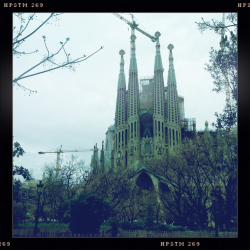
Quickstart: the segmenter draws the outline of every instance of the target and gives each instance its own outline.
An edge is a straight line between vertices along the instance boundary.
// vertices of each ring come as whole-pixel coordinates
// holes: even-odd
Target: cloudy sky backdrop
[[[128,84],[128,77],[130,53],[130,27],[111,13],[67,13],[59,16],[59,21],[53,20],[35,33],[20,47],[19,51],[31,52],[39,49],[38,53],[28,55],[13,59],[13,79],[42,60],[43,56],[47,53],[42,36],[46,36],[47,46],[51,53],[56,52],[67,37],[71,38],[65,48],[73,59],[84,55],[88,56],[103,46],[105,47],[87,60],[76,66],[76,72],[71,72],[66,69],[60,69],[21,80],[19,83],[38,92],[31,95],[20,89],[13,87],[13,129],[14,141],[18,141],[26,152],[23,157],[14,160],[16,165],[25,167],[32,171],[35,179],[42,179],[42,168],[45,163],[55,162],[57,154],[49,154],[39,155],[38,151],[56,150],[61,144],[63,149],[92,149],[95,143],[100,147],[108,127],[114,123],[117,87],[120,64],[119,50],[123,49],[126,53],[124,56],[125,64],[126,84]],[[164,70],[164,82],[166,87],[169,51],[167,47],[171,42],[174,46],[173,52],[178,94],[184,96],[185,114],[186,118],[196,118],[197,130],[203,130],[205,121],[209,121],[209,127],[212,128],[211,123],[215,121],[214,112],[222,112],[225,102],[225,94],[212,92],[213,81],[208,72],[204,70],[205,66],[209,59],[209,53],[212,47],[219,49],[220,36],[211,31],[200,33],[195,22],[200,22],[202,17],[207,21],[213,19],[222,20],[222,13],[133,13],[140,28],[154,35],[157,30],[161,33],[160,41],[162,58]],[[139,77],[153,75],[155,51],[155,44],[150,39],[135,30],[136,37],[136,53]],[[26,31],[26,35],[48,17],[50,13],[39,13]],[[84,159],[87,167],[89,166],[92,152],[75,153],[79,159]],[[62,51],[56,58],[56,62],[62,62],[66,58]],[[131,16],[125,13],[120,14],[131,22]],[[20,26],[17,18],[13,17],[14,26]],[[72,153],[63,153],[63,159],[69,157]],[[35,73],[45,68],[41,67],[30,72]]]

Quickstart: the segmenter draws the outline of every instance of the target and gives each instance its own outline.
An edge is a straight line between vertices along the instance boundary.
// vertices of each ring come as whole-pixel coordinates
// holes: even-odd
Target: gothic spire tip
[[[161,34],[158,30],[155,34],[155,37],[158,38],[162,35]]]
[[[125,53],[125,51],[124,50],[120,50],[119,53],[122,57]]]
[[[174,46],[171,44],[169,44],[167,48],[171,51],[173,48],[174,50]]]

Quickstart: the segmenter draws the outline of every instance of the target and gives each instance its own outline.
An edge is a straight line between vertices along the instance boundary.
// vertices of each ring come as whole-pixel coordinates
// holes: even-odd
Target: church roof
[[[146,166],[143,166],[141,167],[130,175],[130,178],[132,178],[137,174],[141,172],[145,172],[144,171],[149,173],[153,175],[158,179],[163,181],[166,182],[170,183],[172,185],[177,187],[177,185],[171,181],[171,180],[164,176],[162,176],[147,169]]]

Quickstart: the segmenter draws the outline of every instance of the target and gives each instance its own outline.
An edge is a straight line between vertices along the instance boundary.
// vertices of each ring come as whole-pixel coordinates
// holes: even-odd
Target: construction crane
[[[225,79],[225,86],[226,98],[226,102],[227,108],[229,108],[231,112],[231,105],[230,92],[228,82],[228,77],[226,74]],[[223,41],[225,33],[225,28],[222,28],[221,31],[221,40],[220,44],[222,51],[222,55],[224,55],[224,50]],[[223,22],[223,27],[225,27],[225,13],[223,13],[222,24]]]
[[[137,30],[141,33],[150,38],[152,42],[155,42],[157,39],[153,36],[149,34],[137,27],[139,25],[134,21],[134,17],[131,13],[130,15],[132,16],[132,22],[129,21],[117,13],[111,13],[113,14],[120,19],[126,23],[130,26],[132,30],[136,29]]]
[[[57,151],[51,152],[38,152],[38,154],[53,153],[57,153],[57,165],[55,169],[54,170],[58,171],[60,170],[59,166],[60,162],[60,155],[61,153],[76,152],[82,152],[91,151],[98,152],[97,143],[96,144],[94,147],[95,148],[90,149],[86,149],[72,150],[62,150],[62,144],[61,146]]]

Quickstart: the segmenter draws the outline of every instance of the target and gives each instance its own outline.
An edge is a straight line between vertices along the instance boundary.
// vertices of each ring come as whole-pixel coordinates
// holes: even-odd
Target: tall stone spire
[[[174,48],[175,47],[171,44],[169,44],[168,47],[169,51],[170,49],[169,58],[169,65],[168,76],[168,80],[167,84],[169,85],[172,84],[177,85],[176,80],[175,72],[173,62],[173,58],[172,51]]]
[[[179,113],[178,100],[178,94],[177,92],[175,72],[173,62],[173,58],[172,51],[174,47],[171,43],[170,45],[169,43],[168,48],[170,50],[169,55],[169,68],[168,73],[167,92],[167,113],[166,111],[167,117],[168,122],[174,124],[179,125],[180,121]]]
[[[126,89],[125,75],[124,72],[124,60],[123,56],[125,53],[125,51],[124,50],[120,50],[119,53],[121,56],[120,68],[120,72],[119,76],[118,85],[117,89],[121,88],[125,88]]]
[[[124,125],[126,122],[126,86],[124,70],[124,61],[123,56],[125,53],[125,51],[124,50],[120,50],[119,53],[121,55],[120,70],[119,78],[118,82],[117,91],[116,112],[115,119],[115,127],[119,127],[120,125]]]
[[[135,72],[133,73],[138,73],[137,67],[136,56],[135,51],[136,47],[135,43],[136,37],[134,33],[134,28],[131,28],[131,51],[130,64],[129,73]]]
[[[129,74],[128,93],[128,119],[133,116],[136,115],[138,115],[139,105],[139,94],[138,75],[137,64],[136,60],[135,49],[135,41],[136,37],[134,34],[134,28],[131,28],[131,52],[130,63]]]
[[[180,115],[178,103],[178,96],[176,79],[174,67],[173,62],[173,56],[172,51],[174,47],[171,43],[170,45],[169,43],[168,48],[170,50],[169,55],[169,67],[168,72],[167,91],[167,95],[166,118],[168,125],[168,140],[170,147],[175,145],[179,143],[181,140],[180,134],[181,130],[180,125]]]
[[[104,173],[105,169],[104,168],[104,141],[102,141],[101,158],[100,156],[100,172],[103,173]]]
[[[159,37],[161,36],[160,32],[157,31],[155,34],[156,40],[156,51],[154,69],[154,110],[153,121],[154,141],[154,145],[158,147],[157,151],[159,153],[154,155],[157,156],[160,152],[159,150],[163,148],[164,149],[162,142],[164,141],[165,133],[164,119],[165,111],[165,100],[164,81],[163,76],[164,68],[163,70],[162,60],[160,52],[160,46]]]
[[[157,38],[156,43],[156,54],[155,58],[154,71],[159,70],[163,71],[162,72],[164,71],[162,63],[162,60],[160,52],[160,47],[159,38],[161,35],[161,33],[157,31],[155,34],[156,40]]]
[[[127,116],[128,132],[127,136],[128,140],[128,150],[127,154],[128,154],[127,160],[130,165],[135,164],[135,159],[138,159],[140,156],[140,132],[139,109],[139,93],[138,74],[136,58],[135,49],[136,49],[135,45],[135,41],[136,37],[134,33],[134,29],[135,28],[131,27],[131,55],[130,59],[129,78],[128,84],[127,107]]]

